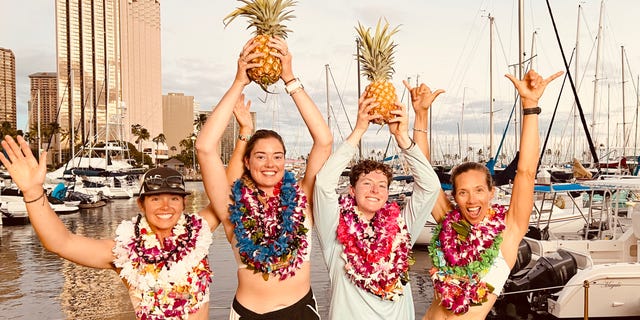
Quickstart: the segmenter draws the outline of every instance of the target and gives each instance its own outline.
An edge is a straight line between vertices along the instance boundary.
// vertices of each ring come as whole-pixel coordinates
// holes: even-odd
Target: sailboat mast
[[[73,92],[74,88],[74,73],[72,68],[70,71],[70,93],[69,98],[70,122],[70,135],[68,141],[70,141],[70,159],[73,159],[75,156],[75,133],[74,104],[73,106],[74,96]]]
[[[623,149],[622,156],[626,156],[626,151],[628,140],[628,136],[626,128],[626,119],[625,96],[625,81],[624,54],[624,46],[621,46],[621,62],[622,66],[621,70],[622,76],[622,108],[623,124],[622,122],[623,128]]]
[[[518,79],[522,79],[524,74],[524,11],[524,0],[518,0],[518,23],[519,43],[518,66]],[[522,130],[521,125],[522,127],[522,122],[517,120],[522,119],[522,99],[519,99],[520,111],[516,115],[516,122],[519,122],[520,130],[516,130],[515,139],[515,149],[513,150],[518,150],[518,142],[519,134]]]
[[[461,119],[459,133],[459,142],[460,140],[459,147],[459,151],[460,159],[463,159],[461,144],[462,139],[461,141],[460,135],[464,134],[464,117],[465,101],[466,91],[467,87],[464,87],[463,90],[462,106],[461,115]],[[468,146],[468,140],[466,140],[465,147],[465,152]]]
[[[329,64],[325,64],[326,85],[326,91],[327,111],[327,124],[329,128],[331,128],[330,105],[329,83]]]
[[[489,70],[490,68],[489,77],[489,93],[490,97],[489,110],[490,117],[489,134],[489,155],[490,157],[494,156],[493,141],[493,134],[494,128],[493,117],[494,113],[493,84],[493,38],[494,18],[489,14],[488,18],[490,22],[490,41],[489,52],[490,50],[489,59]]]
[[[37,92],[37,132],[38,150],[38,154],[42,154],[42,144],[41,139],[42,141],[41,134],[41,104],[40,93],[40,89],[38,89]]]
[[[357,82],[357,86],[358,100],[360,99],[361,93],[361,89],[360,58],[359,60],[360,54],[360,39],[356,38],[356,49],[357,55],[356,53],[357,67],[357,75],[358,73]],[[359,158],[357,159],[362,159],[362,139],[360,139],[358,144],[359,150]]]
[[[601,3],[599,22],[598,28],[597,43],[597,50],[595,70],[594,88],[593,105],[592,116],[591,133],[597,137],[595,129],[596,123],[596,115],[598,103],[599,95],[599,80],[601,76],[601,70],[600,66],[601,62],[600,61],[602,52],[603,42],[602,35],[603,37],[603,28],[604,4],[604,0],[602,0]]]
[[[582,8],[580,4],[578,6],[577,24],[576,31],[575,52],[576,52],[575,56],[574,73],[576,81],[576,85],[579,89],[580,86],[579,67],[579,54],[580,32],[580,20],[582,12]],[[576,136],[577,122],[578,112],[576,104],[574,100],[573,109],[573,120],[572,145],[572,159],[576,159],[576,147],[577,149]]]

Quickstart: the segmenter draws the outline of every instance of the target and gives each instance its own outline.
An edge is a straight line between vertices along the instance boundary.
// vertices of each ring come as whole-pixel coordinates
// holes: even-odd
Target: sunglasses
[[[152,191],[160,189],[164,185],[170,188],[178,188],[185,191],[184,181],[182,176],[170,176],[165,178],[151,178],[145,179],[143,184],[146,190]]]

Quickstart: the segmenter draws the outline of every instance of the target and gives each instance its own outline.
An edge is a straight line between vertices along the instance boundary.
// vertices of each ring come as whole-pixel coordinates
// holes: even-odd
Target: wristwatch
[[[535,114],[537,115],[541,113],[541,108],[536,106],[537,107],[529,108],[524,108],[522,112],[523,115],[528,115]]]
[[[291,95],[295,92],[300,89],[304,89],[303,85],[302,84],[298,78],[293,79],[295,80],[288,82],[290,83],[285,86],[285,91],[290,95]]]

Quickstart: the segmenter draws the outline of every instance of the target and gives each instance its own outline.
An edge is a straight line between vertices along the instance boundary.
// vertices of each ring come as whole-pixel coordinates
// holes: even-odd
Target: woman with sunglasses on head
[[[22,192],[31,224],[46,249],[72,262],[88,267],[114,270],[119,274],[128,290],[137,319],[208,319],[209,288],[212,275],[207,256],[212,239],[211,232],[220,224],[213,214],[207,214],[209,206],[201,212],[206,219],[198,215],[184,212],[187,194],[182,175],[173,169],[157,168],[149,170],[143,177],[140,194],[137,202],[141,212],[130,220],[123,221],[117,228],[115,239],[96,239],[82,236],[70,232],[49,205],[43,188],[46,172],[46,152],[41,153],[39,162],[34,156],[25,140],[19,136],[16,141],[7,135],[1,143],[6,155],[0,152],[0,160]]]
[[[320,112],[293,73],[291,65],[292,58],[285,42],[279,38],[272,38],[269,45],[279,51],[275,54],[282,62],[281,78],[285,84],[313,139],[304,177],[298,182],[292,172],[285,171],[285,146],[279,134],[270,130],[259,130],[249,137],[242,131],[238,141],[245,150],[243,158],[244,171],[233,185],[219,183],[227,178],[217,147],[234,110],[235,105],[244,103],[242,91],[250,82],[246,70],[260,65],[249,61],[264,53],[249,54],[257,43],[248,42],[244,47],[238,61],[235,80],[213,111],[199,135],[196,144],[205,188],[216,214],[222,223],[238,264],[238,286],[229,319],[319,319],[316,303],[311,290],[311,266],[309,260],[311,249],[312,213],[311,196],[316,174],[331,152],[332,135]]]

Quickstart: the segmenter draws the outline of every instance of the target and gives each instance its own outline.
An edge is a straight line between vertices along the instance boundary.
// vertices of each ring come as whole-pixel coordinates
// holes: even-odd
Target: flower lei
[[[249,177],[243,177],[235,182],[232,189],[233,204],[230,205],[230,220],[235,225],[234,232],[241,261],[246,264],[248,269],[258,273],[262,273],[264,280],[268,280],[270,273],[282,280],[295,275],[295,271],[300,268],[308,251],[307,229],[304,224],[306,218],[304,210],[307,206],[307,198],[297,184],[293,173],[286,170],[283,179],[274,187],[274,196],[261,202],[259,196],[262,192],[255,186]]]
[[[499,253],[499,248],[502,241],[502,232],[505,228],[505,207],[498,205],[493,205],[484,219],[477,224],[472,225],[463,218],[457,207],[446,216],[443,222],[436,227],[428,250],[434,265],[430,272],[436,292],[440,295],[441,305],[457,314],[466,313],[471,305],[477,305],[487,301],[487,295],[495,289],[480,279],[491,269],[495,258]]]
[[[133,292],[131,295],[132,299],[141,299],[136,309],[136,318],[145,320],[173,319],[186,319],[209,300],[209,286],[212,276],[212,272],[209,266],[207,256],[212,239],[210,229],[206,221],[196,215],[182,214],[169,237],[165,238],[162,246],[146,220],[141,214],[129,221],[123,221],[116,230],[116,244],[113,250],[115,256],[114,265],[120,269],[120,276],[127,281]]]
[[[409,280],[408,271],[410,263],[410,249],[411,245],[410,236],[404,220],[401,216],[398,204],[387,202],[384,207],[377,211],[369,223],[363,221],[358,215],[355,200],[352,196],[344,196],[339,199],[340,209],[339,223],[337,229],[337,238],[343,246],[343,251],[341,255],[345,262],[345,270],[348,278],[357,286],[385,300],[394,300],[403,294],[403,287]]]

